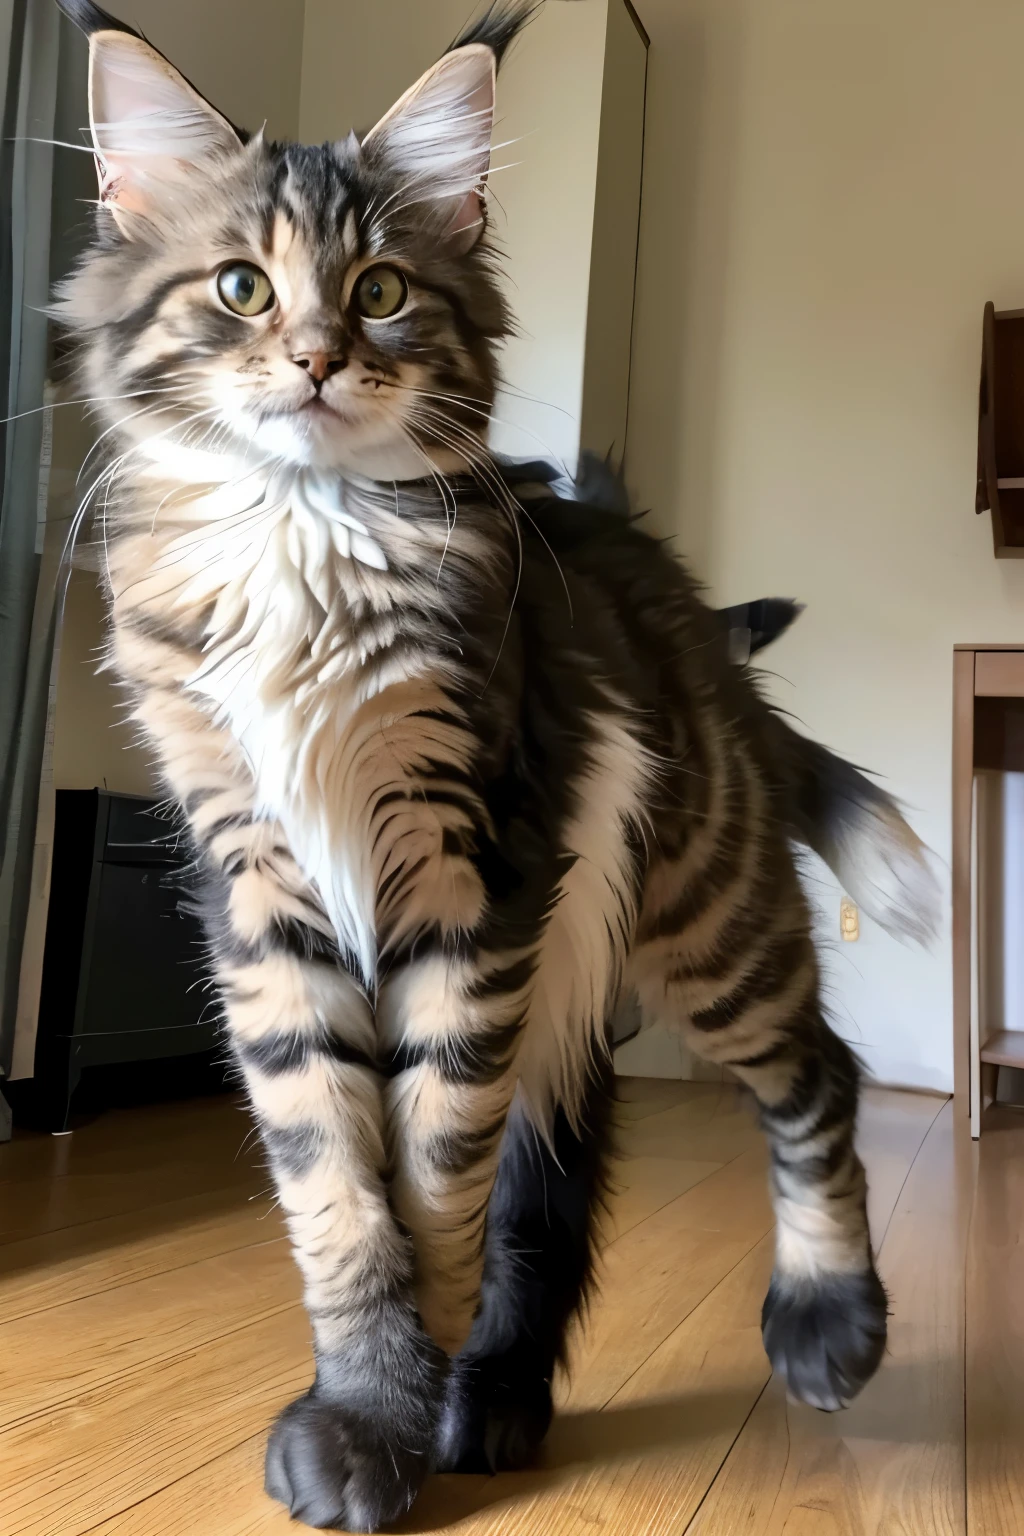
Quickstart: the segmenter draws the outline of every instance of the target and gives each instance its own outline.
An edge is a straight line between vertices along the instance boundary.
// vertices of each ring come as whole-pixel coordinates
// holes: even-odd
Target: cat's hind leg
[[[765,1349],[793,1397],[826,1411],[844,1407],[874,1374],[884,1353],[888,1299],[875,1269],[867,1221],[865,1173],[854,1146],[860,1071],[852,1051],[826,1024],[819,998],[819,978],[808,913],[787,844],[764,835],[753,878],[720,883],[714,894],[692,879],[676,903],[647,914],[630,970],[649,1009],[666,1022],[675,1021],[696,1054],[729,1068],[755,1092],[771,1155],[771,1188],[776,1221],[776,1263],[762,1318]],[[660,888],[671,885],[663,870]]]
[[[486,1258],[480,1308],[467,1344],[452,1368],[440,1435],[439,1461],[442,1468],[466,1472],[491,1472],[524,1466],[539,1447],[552,1419],[551,1380],[557,1364],[562,1360],[571,1323],[585,1298],[592,1273],[599,1215],[612,1139],[611,1117],[612,1075],[610,1062],[602,1058],[589,1080],[579,1115],[572,1124],[562,1108],[555,1112],[549,1145],[517,1103],[509,1117],[487,1218]]]

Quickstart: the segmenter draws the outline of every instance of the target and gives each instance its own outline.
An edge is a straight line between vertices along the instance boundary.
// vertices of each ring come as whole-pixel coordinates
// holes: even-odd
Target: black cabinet
[[[36,1084],[51,1128],[62,1129],[83,1067],[155,1059],[210,1050],[218,1038],[217,1009],[205,983],[202,927],[181,900],[188,855],[169,823],[156,815],[156,801],[98,791],[57,791],[53,862],[35,1063]]]

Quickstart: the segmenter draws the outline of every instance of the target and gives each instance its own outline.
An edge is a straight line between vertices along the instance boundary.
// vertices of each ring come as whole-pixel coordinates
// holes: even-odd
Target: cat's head
[[[106,398],[101,411],[143,454],[171,461],[185,444],[196,454],[239,455],[359,472],[383,479],[420,477],[470,461],[480,452],[496,385],[495,347],[510,326],[486,236],[486,202],[496,67],[505,46],[534,7],[521,3],[496,5],[366,133],[314,148],[275,143],[239,132],[153,48],[85,0],[58,0],[64,10],[90,34],[90,120],[100,184],[97,239],[62,290],[57,314],[80,340],[85,394]]]

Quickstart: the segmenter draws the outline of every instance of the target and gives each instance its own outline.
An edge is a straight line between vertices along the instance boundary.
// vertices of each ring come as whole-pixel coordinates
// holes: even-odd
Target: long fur
[[[102,422],[93,487],[111,621],[110,658],[194,843],[215,980],[291,1233],[314,1335],[316,1381],[274,1427],[266,1486],[309,1524],[368,1531],[404,1515],[431,1465],[514,1465],[533,1449],[550,1416],[549,1378],[593,1269],[595,1219],[608,1145],[609,1019],[626,985],[705,1057],[729,1067],[754,1090],[770,1145],[779,1240],[764,1330],[773,1363],[805,1401],[836,1408],[872,1374],[884,1342],[885,1302],[870,1253],[863,1171],[853,1146],[858,1071],[849,1049],[827,1026],[792,841],[808,841],[890,929],[923,934],[932,918],[926,855],[888,796],[773,713],[686,569],[611,497],[560,496],[550,472],[500,464],[485,443],[509,315],[486,222],[486,161],[495,67],[534,7],[492,6],[364,138],[311,148],[240,136],[152,49],[79,0],[62,4],[92,36],[94,138],[102,177],[96,241],[57,301],[76,348],[78,385]]]

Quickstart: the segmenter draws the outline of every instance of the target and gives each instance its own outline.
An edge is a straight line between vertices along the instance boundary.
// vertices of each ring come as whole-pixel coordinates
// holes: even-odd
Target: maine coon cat
[[[223,1014],[286,1212],[315,1339],[315,1384],[278,1419],[267,1450],[267,1489],[308,1524],[371,1531],[405,1513],[429,1469],[519,1466],[537,1446],[551,1419],[550,1379],[590,1277],[610,1122],[606,1026],[624,985],[752,1088],[770,1145],[778,1256],[763,1318],[766,1351],[796,1397],[826,1410],[843,1406],[878,1367],[886,1335],[886,1296],[873,1265],[854,1130],[858,1065],[825,1021],[793,840],[820,851],[855,898],[891,930],[920,937],[931,925],[934,896],[922,847],[887,796],[848,765],[790,729],[730,654],[727,632],[670,552],[617,512],[557,498],[542,479],[512,475],[485,447],[499,344],[511,325],[488,239],[486,193],[496,65],[531,6],[493,5],[367,134],[310,149],[239,132],[148,44],[85,0],[60,1],[91,39],[91,124],[100,184],[94,243],[60,296],[82,395],[99,402],[110,456],[100,484],[112,658],[193,839]]]

